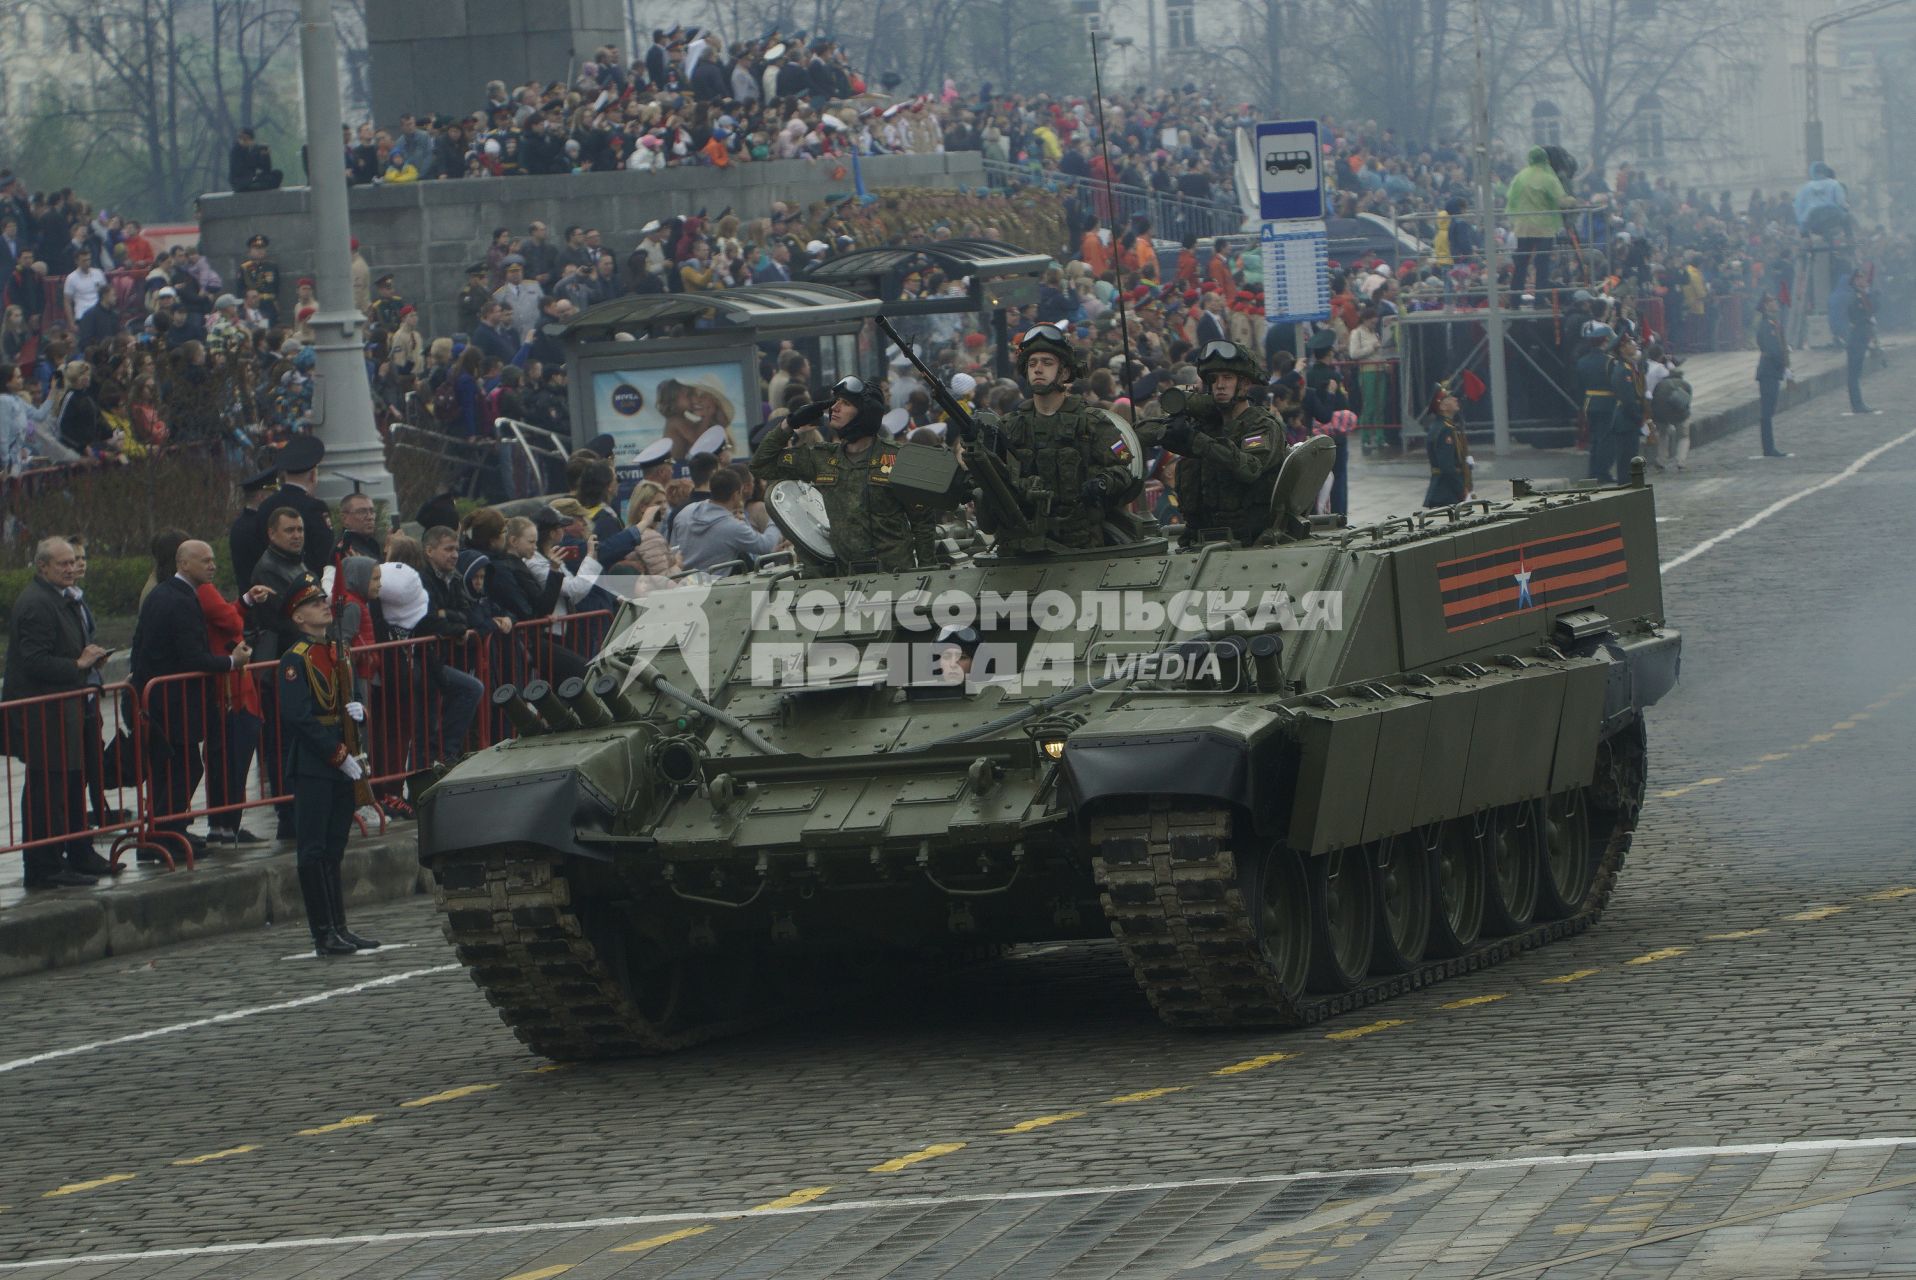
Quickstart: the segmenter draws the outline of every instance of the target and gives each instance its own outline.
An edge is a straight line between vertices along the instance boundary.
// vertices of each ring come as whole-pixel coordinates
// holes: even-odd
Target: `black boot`
[[[325,866],[309,861],[299,861],[296,868],[316,954],[322,956],[353,954],[356,948],[335,933]]]
[[[345,919],[341,867],[340,861],[330,861],[325,868],[331,919],[334,936],[358,950],[378,949],[382,943],[355,934],[347,928]]]

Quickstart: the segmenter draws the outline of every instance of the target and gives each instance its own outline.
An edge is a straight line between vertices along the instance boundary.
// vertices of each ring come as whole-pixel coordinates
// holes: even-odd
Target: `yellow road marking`
[[[1132,1093],[1115,1096],[1107,1100],[1103,1105],[1121,1105],[1147,1101],[1185,1090],[1190,1086],[1169,1086],[1144,1090]]]
[[[871,1167],[868,1171],[875,1173],[897,1172],[918,1163],[963,1149],[968,1143],[962,1142],[932,1144],[920,1150],[892,1159]]]
[[[1834,740],[1835,734],[1830,732],[1825,732],[1811,735],[1808,742],[1815,743],[1825,743]]]
[[[1700,787],[1719,785],[1727,779],[1719,776],[1700,779],[1693,785]]]
[[[458,1087],[440,1093],[429,1095],[399,1104],[405,1108],[418,1108],[463,1098],[495,1089],[500,1086],[496,1084],[479,1084]]]
[[[1601,968],[1586,968],[1549,978],[1541,980],[1541,985],[1567,985],[1578,981],[1601,972]]]
[[[1407,1024],[1408,1019],[1386,1019],[1358,1027],[1326,1034],[1325,1039],[1340,1041],[1348,1041]]]
[[[1739,766],[1736,772],[1740,774],[1747,774],[1759,771],[1765,766],[1760,762]]]
[[[1082,1117],[1086,1113],[1080,1110],[1037,1117],[1019,1122],[1009,1127],[995,1131],[1005,1135],[1026,1133],[1054,1125],[1066,1121]]]
[[[1847,907],[1838,905],[1832,905],[1812,909],[1790,915],[1786,919],[1795,922],[1812,922],[1824,920],[1847,911]]]
[[[1705,940],[1714,941],[1721,941],[1738,940],[1767,934],[1769,930],[1763,927],[1754,928],[1707,935]]]
[[[1218,1069],[1211,1074],[1218,1076],[1230,1076],[1264,1068],[1270,1065],[1293,1058],[1295,1054],[1275,1052],[1244,1060]]]
[[[202,1165],[226,1158],[259,1150],[258,1144],[248,1144],[236,1147],[204,1154],[194,1157],[174,1160],[170,1163],[176,1167],[185,1167]]]
[[[1507,993],[1494,993],[1463,998],[1443,1004],[1438,1007],[1443,1010],[1454,1010],[1477,1006],[1495,1002],[1504,999]]]
[[[1637,966],[1644,965],[1679,956],[1686,953],[1689,949],[1685,947],[1666,947],[1649,952],[1626,961],[1626,965]]]
[[[1633,1182],[1632,1186],[1667,1186],[1681,1184],[1691,1181],[1694,1175],[1672,1172],[1653,1172],[1641,1176]]]
[[[705,1224],[681,1229],[614,1248],[610,1252],[621,1253],[634,1253],[646,1251],[667,1244],[697,1236],[710,1231],[713,1224]]]
[[[545,1074],[567,1070],[571,1064],[565,1063],[549,1063],[534,1068],[528,1069],[526,1073],[531,1074]]]
[[[377,1118],[377,1114],[365,1114],[346,1117],[337,1122],[297,1131],[297,1136],[319,1136],[373,1123]]]
[[[42,1198],[56,1198],[89,1191],[110,1185],[132,1180],[138,1175],[134,1173],[117,1173],[90,1180],[67,1184],[43,1194]]]
[[[1759,761],[1763,763],[1768,763],[1779,762],[1788,758],[1793,753],[1786,751],[1769,753],[1759,757]]]
[[[788,1194],[754,1207],[753,1212],[794,1208],[809,1203],[822,1197],[832,1189],[829,1185],[798,1189]]]
[[[1845,731],[1857,727],[1858,719],[1852,718],[1835,723],[1832,727],[1833,730],[1840,731]]]
[[[1376,1226],[1383,1225],[1390,1220],[1393,1215],[1393,1211],[1385,1210],[1379,1210],[1367,1214],[1357,1219],[1354,1225],[1363,1226]]]
[[[537,1270],[518,1273],[506,1280],[550,1280],[573,1269],[574,1264],[559,1264]]]
[[[1900,886],[1865,895],[1863,901],[1882,902],[1894,901],[1916,894],[1916,886]]]
[[[1683,786],[1659,791],[1658,794],[1661,798],[1672,798],[1679,797],[1694,789],[1693,786]]]

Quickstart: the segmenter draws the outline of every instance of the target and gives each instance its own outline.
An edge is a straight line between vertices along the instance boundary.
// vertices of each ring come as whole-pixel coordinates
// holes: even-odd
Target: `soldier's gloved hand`
[[[348,756],[338,768],[349,781],[356,782],[362,779],[365,775],[365,770],[357,757]]]
[[[831,400],[808,403],[793,411],[788,415],[787,422],[795,430],[801,429],[815,425],[823,420],[831,407]]]
[[[1089,502],[1102,502],[1109,490],[1108,479],[1101,475],[1087,480],[1082,487],[1081,494],[1084,499]]]
[[[356,723],[365,723],[365,708],[363,704],[357,701],[350,701],[345,704],[344,711],[347,716]]]
[[[1179,415],[1170,419],[1160,438],[1162,447],[1172,452],[1180,454],[1188,454],[1192,451],[1195,426],[1191,418],[1185,415]]]

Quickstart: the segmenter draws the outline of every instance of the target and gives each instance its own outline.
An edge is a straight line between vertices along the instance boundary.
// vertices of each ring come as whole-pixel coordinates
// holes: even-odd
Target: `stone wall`
[[[556,242],[567,225],[595,226],[622,263],[646,221],[705,210],[714,215],[729,204],[742,220],[769,215],[774,200],[803,205],[852,190],[849,178],[833,179],[833,162],[773,161],[728,168],[680,167],[657,173],[616,172],[547,177],[451,180],[350,189],[352,228],[375,275],[393,271],[400,295],[420,308],[422,330],[429,335],[451,334],[457,327],[457,299],[466,282],[465,266],[484,255],[493,228],[504,226],[521,235],[533,220],[546,221]],[[312,234],[305,187],[264,192],[207,194],[200,201],[201,248],[230,284],[248,238],[257,231],[268,235],[285,284],[281,310],[289,314],[296,278],[312,272]],[[868,189],[904,187],[976,188],[985,182],[977,152],[929,156],[875,156],[860,162]]]
[[[570,80],[578,64],[591,59],[602,44],[625,45],[624,19],[619,0],[430,0],[429,4],[376,0],[365,6],[373,119],[390,127],[405,112],[461,116],[482,106],[486,82],[498,78],[511,86],[529,81]]]

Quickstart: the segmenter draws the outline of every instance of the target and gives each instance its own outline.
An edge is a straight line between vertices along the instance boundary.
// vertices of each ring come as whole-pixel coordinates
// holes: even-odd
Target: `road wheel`
[[[1431,859],[1413,836],[1387,837],[1366,848],[1375,879],[1377,918],[1372,969],[1383,974],[1409,971],[1423,958],[1429,941],[1433,906]]]
[[[1435,846],[1430,851],[1433,908],[1427,954],[1436,957],[1455,956],[1475,945],[1482,927],[1486,890],[1485,848],[1468,818],[1446,820],[1439,831]]]
[[[1292,850],[1280,845],[1265,853],[1259,861],[1256,882],[1256,937],[1259,953],[1266,968],[1268,980],[1293,999],[1303,996],[1311,975],[1314,944],[1311,891],[1302,859]]]
[[[1537,805],[1542,851],[1539,880],[1538,913],[1545,918],[1564,918],[1582,911],[1594,884],[1595,860],[1590,830],[1588,789],[1581,788],[1552,795]]]
[[[1484,931],[1497,937],[1514,934],[1528,928],[1535,916],[1538,900],[1541,857],[1541,827],[1534,804],[1513,804],[1491,811],[1482,837],[1487,864]]]
[[[1311,988],[1323,992],[1345,992],[1356,986],[1370,970],[1376,933],[1377,915],[1374,874],[1366,848],[1357,846],[1309,859],[1313,938]]]

